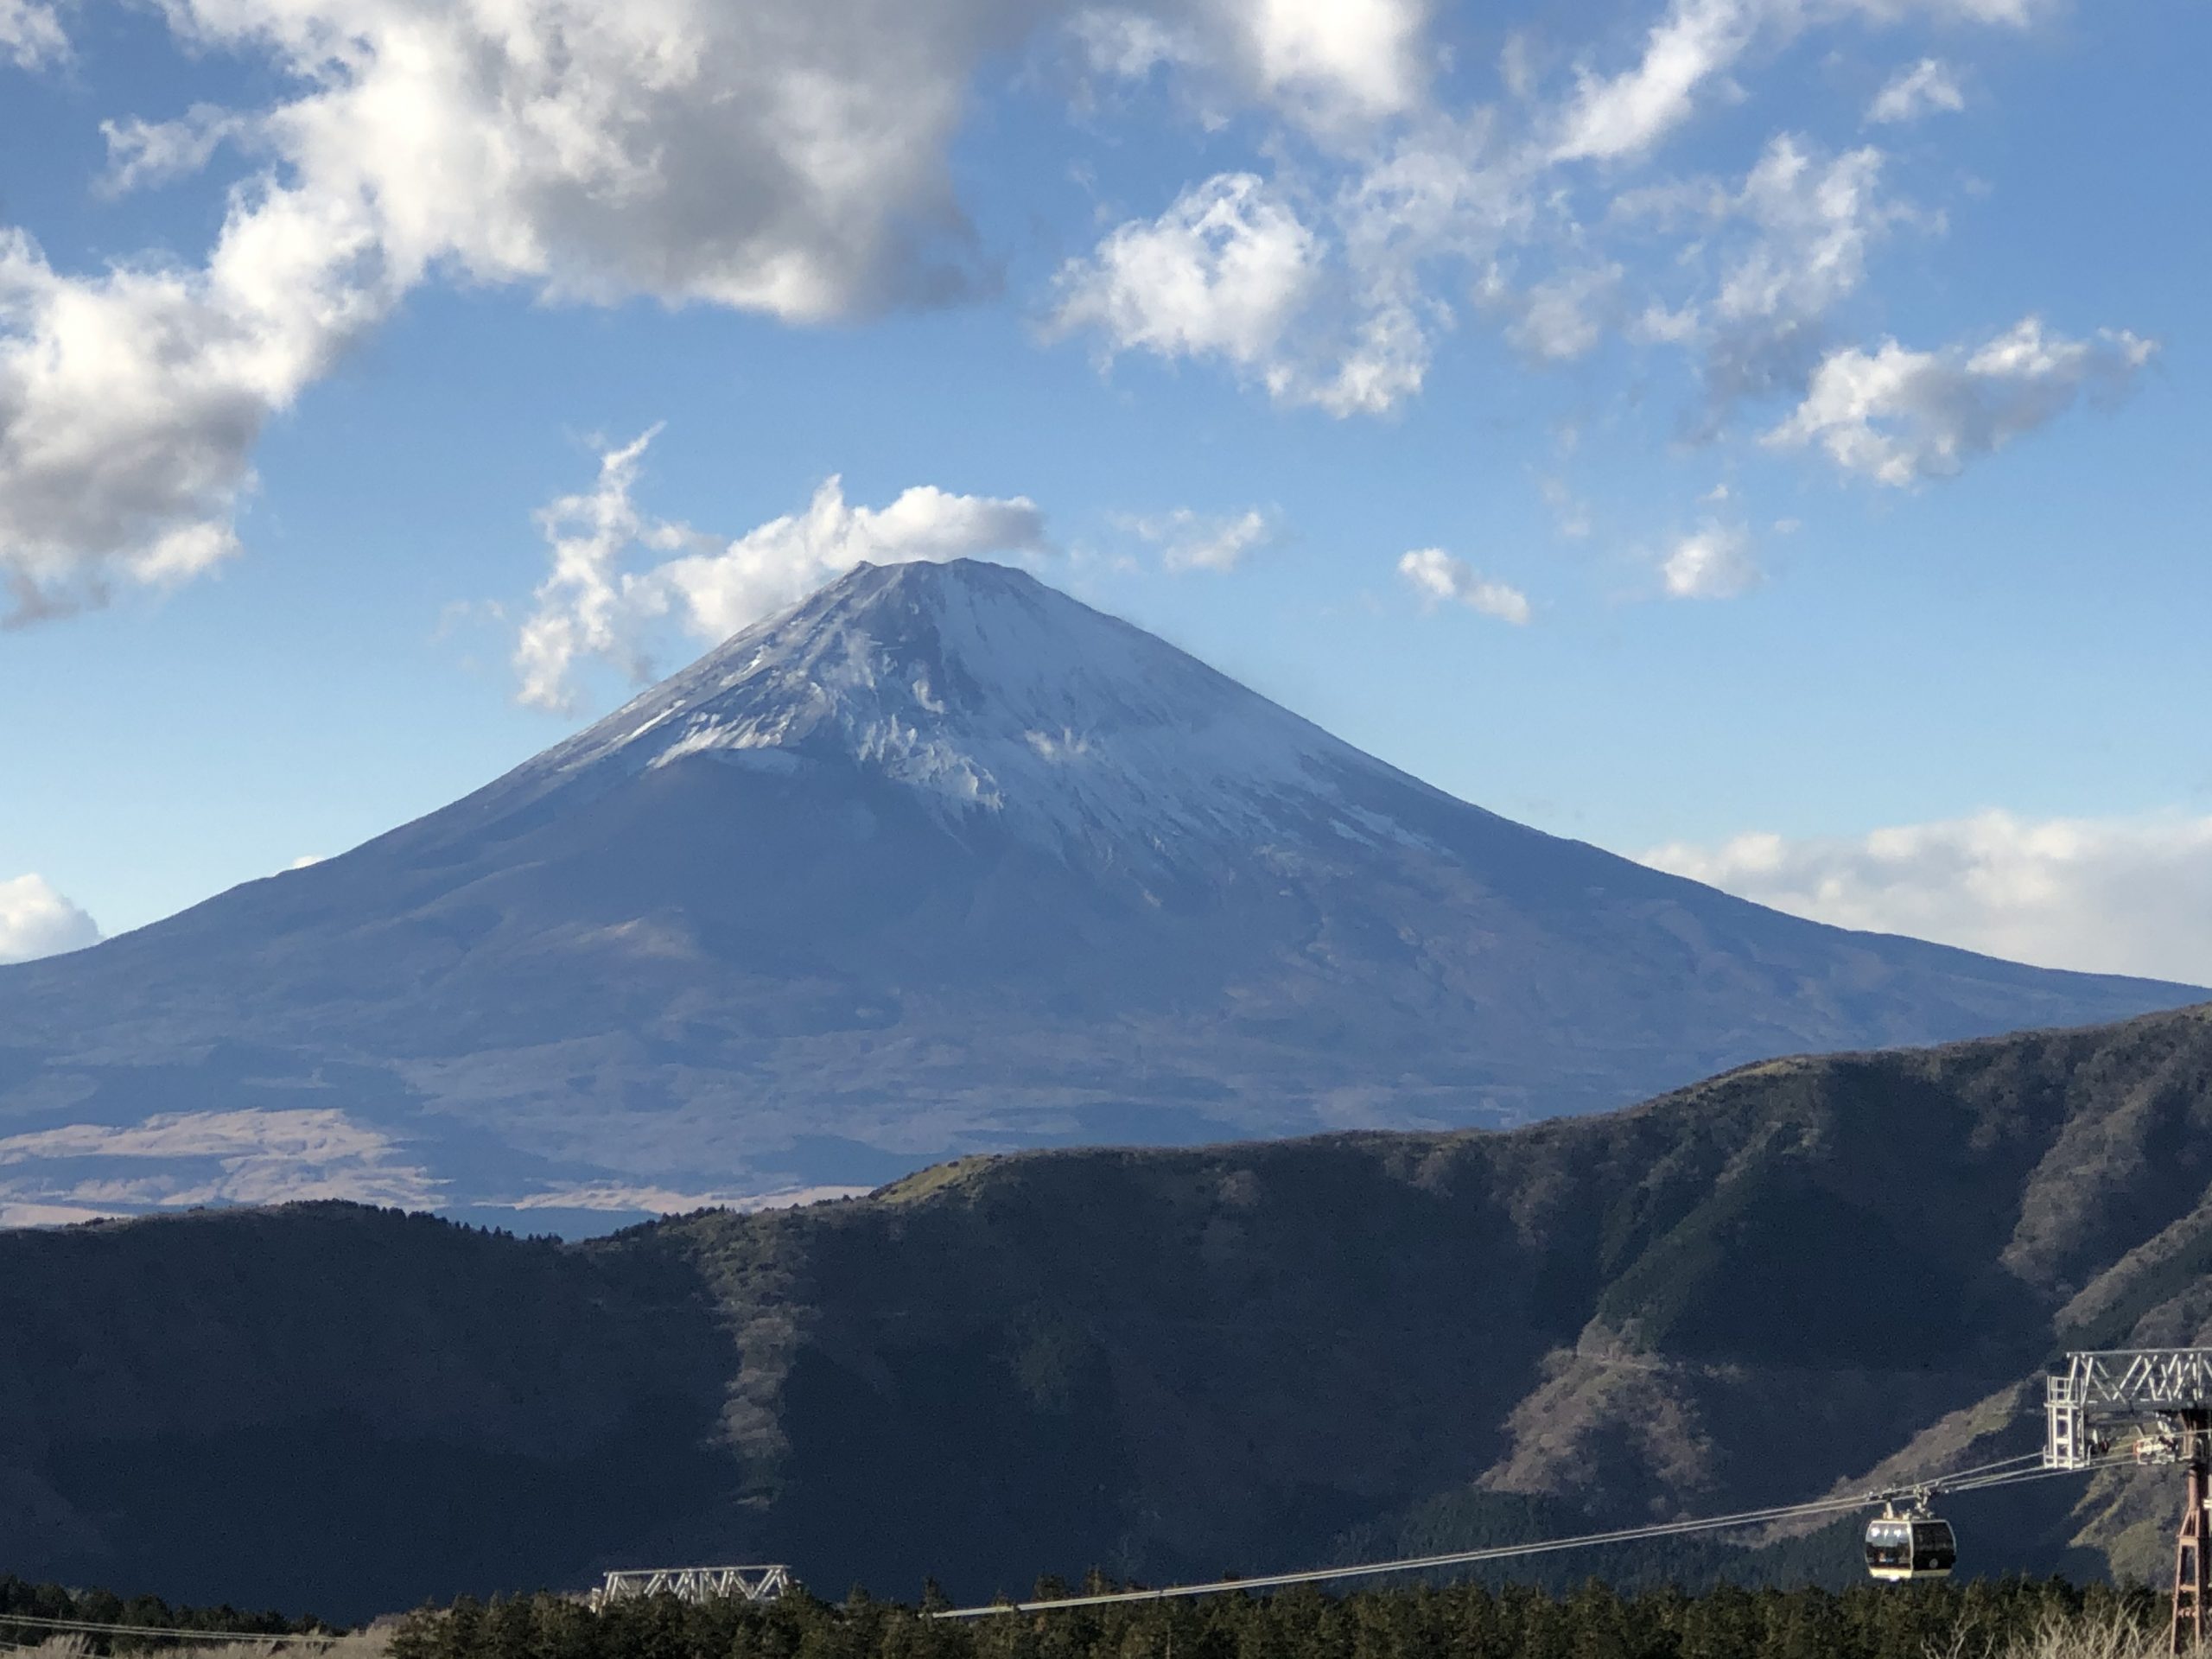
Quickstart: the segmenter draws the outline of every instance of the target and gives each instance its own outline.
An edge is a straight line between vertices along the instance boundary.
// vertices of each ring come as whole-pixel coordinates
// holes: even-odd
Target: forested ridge
[[[2163,1611],[2148,1590],[2014,1579],[1904,1587],[1862,1584],[1847,1590],[1719,1587],[1693,1595],[1673,1585],[1627,1595],[1595,1579],[1560,1594],[1523,1585],[1417,1586],[1333,1596],[1309,1589],[951,1621],[857,1593],[836,1605],[801,1594],[764,1605],[728,1600],[687,1605],[666,1596],[620,1602],[595,1613],[572,1599],[537,1595],[422,1611],[406,1620],[391,1643],[391,1659],[1979,1659],[2019,1651],[2055,1628],[2107,1631],[2120,1621],[2149,1630]]]
[[[1616,1115],[1494,1133],[1363,1135],[1180,1150],[1046,1152],[944,1165],[860,1199],[766,1213],[705,1212],[579,1245],[508,1237],[419,1217],[327,1204],[0,1235],[0,1568],[64,1581],[154,1584],[183,1598],[306,1606],[350,1620],[465,1592],[586,1586],[607,1568],[684,1561],[782,1560],[809,1583],[910,1593],[929,1574],[971,1601],[1090,1567],[1156,1584],[1440,1551],[1795,1503],[2012,1458],[2040,1444],[2039,1373],[2069,1346],[2190,1345],[2212,1332],[2212,1008],[1915,1052],[1770,1061]],[[2171,1567],[2171,1479],[2126,1470],[1962,1503],[1972,1569],[2139,1576]],[[1666,1570],[1704,1584],[1750,1562],[1719,1542]]]

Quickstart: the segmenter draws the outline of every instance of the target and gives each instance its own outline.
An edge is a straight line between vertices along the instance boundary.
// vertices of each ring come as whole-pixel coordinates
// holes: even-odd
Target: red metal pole
[[[2175,1655],[2193,1653],[2204,1643],[2208,1574],[2205,1529],[2207,1503],[2212,1493],[2212,1414],[2190,1412],[2183,1430],[2183,1454],[2186,1464],[2186,1501],[2177,1539],[2170,1647]]]

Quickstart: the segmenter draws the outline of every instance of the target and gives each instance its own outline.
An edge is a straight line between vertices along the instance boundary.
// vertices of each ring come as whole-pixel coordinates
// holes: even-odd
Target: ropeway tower
[[[2184,1503],[2177,1537],[2171,1636],[2171,1651],[2179,1654],[2198,1649],[2208,1635],[2208,1591],[2212,1591],[2212,1565],[2207,1556],[2207,1509],[2212,1502],[2212,1349],[2165,1349],[2073,1352],[2068,1355],[2066,1369],[2047,1377],[2045,1467],[2075,1471],[2095,1466],[2125,1447],[2140,1465],[2174,1465],[2184,1470]]]

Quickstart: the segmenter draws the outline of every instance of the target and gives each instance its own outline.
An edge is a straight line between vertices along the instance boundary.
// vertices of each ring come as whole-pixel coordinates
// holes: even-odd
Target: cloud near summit
[[[657,678],[655,647],[672,629],[696,641],[716,642],[803,597],[821,583],[863,563],[888,563],[1004,555],[1040,556],[1053,551],[1040,510],[1027,499],[956,494],[929,486],[909,487],[882,508],[851,505],[838,476],[824,480],[804,510],[776,518],[732,540],[653,517],[638,506],[632,493],[653,431],[602,454],[594,488],[557,499],[538,513],[552,565],[518,633],[512,659],[521,702],[565,715],[581,708],[580,674],[591,663],[610,667],[634,685]]]

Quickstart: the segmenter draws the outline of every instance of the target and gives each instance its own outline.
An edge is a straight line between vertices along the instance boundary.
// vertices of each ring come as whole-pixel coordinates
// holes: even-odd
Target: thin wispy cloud
[[[1468,563],[1438,547],[1408,550],[1397,563],[1399,575],[1428,607],[1451,602],[1513,626],[1525,626],[1531,619],[1532,608],[1524,593],[1511,585],[1483,576]]]
[[[1162,568],[1173,572],[1200,570],[1225,572],[1239,569],[1250,556],[1271,544],[1280,531],[1271,515],[1256,507],[1230,514],[1208,514],[1181,507],[1162,514],[1124,516],[1118,521],[1142,539],[1158,547]]]
[[[1964,96],[1949,66],[1935,58],[1926,58],[1897,72],[1880,90],[1869,105],[1866,118],[1871,124],[1907,124],[1935,112],[1961,112],[1967,106]]]

